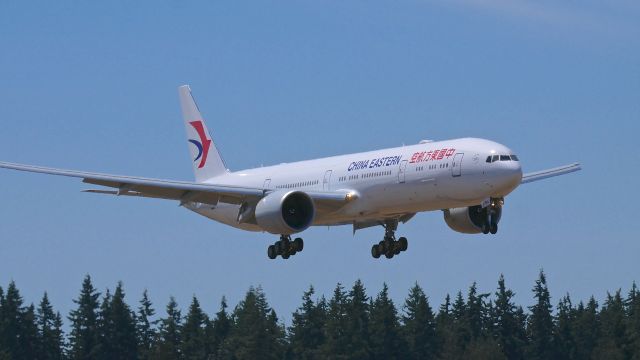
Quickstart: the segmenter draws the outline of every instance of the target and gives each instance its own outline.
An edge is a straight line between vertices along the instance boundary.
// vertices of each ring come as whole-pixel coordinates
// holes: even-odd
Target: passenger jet
[[[86,183],[103,187],[83,191],[91,193],[176,200],[184,207],[205,217],[242,230],[266,232],[280,236],[278,241],[268,247],[267,254],[271,260],[279,256],[285,259],[303,250],[303,240],[298,237],[292,240],[291,235],[297,234],[312,226],[350,225],[355,230],[376,226],[385,228],[383,239],[371,247],[371,254],[375,259],[384,256],[389,259],[408,249],[406,237],[395,238],[398,223],[406,223],[419,212],[442,210],[447,226],[458,232],[472,234],[497,232],[505,197],[522,184],[581,170],[580,164],[575,163],[546,170],[523,174],[518,156],[507,147],[493,141],[475,138],[465,138],[442,141],[423,140],[413,145],[283,164],[233,172],[228,169],[209,132],[188,85],[179,87],[179,96],[196,181],[179,181],[115,175],[0,162],[0,168],[80,178]]]

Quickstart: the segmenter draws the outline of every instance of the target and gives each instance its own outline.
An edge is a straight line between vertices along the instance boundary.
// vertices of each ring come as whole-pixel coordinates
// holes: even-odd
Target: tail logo
[[[191,143],[195,145],[198,150],[198,154],[193,161],[195,162],[199,160],[198,168],[203,168],[206,164],[208,152],[211,145],[211,140],[207,138],[207,135],[201,120],[190,122],[189,123],[196,131],[200,139],[200,141],[193,139],[187,140]]]

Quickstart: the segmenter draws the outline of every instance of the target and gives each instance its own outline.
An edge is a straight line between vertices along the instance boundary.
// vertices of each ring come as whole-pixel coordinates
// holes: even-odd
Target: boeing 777
[[[505,198],[520,185],[580,170],[580,165],[576,163],[523,175],[519,157],[507,147],[493,141],[475,138],[465,138],[442,141],[422,141],[413,145],[283,164],[233,172],[229,170],[215,145],[188,86],[179,86],[179,95],[195,177],[194,182],[123,176],[0,162],[0,168],[80,178],[86,183],[103,187],[83,191],[91,193],[166,199],[177,201],[184,207],[203,216],[242,230],[267,232],[281,237],[267,249],[268,258],[274,259],[279,255],[285,259],[303,250],[303,238],[290,238],[312,226],[352,225],[353,231],[374,226],[381,226],[385,229],[383,239],[372,246],[371,253],[374,258],[391,258],[408,249],[407,238],[394,236],[399,223],[406,223],[419,212],[441,210],[447,225],[458,233],[497,233]]]

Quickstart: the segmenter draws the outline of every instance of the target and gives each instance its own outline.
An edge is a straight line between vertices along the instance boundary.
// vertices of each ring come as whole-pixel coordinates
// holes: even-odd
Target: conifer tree
[[[24,310],[23,305],[23,300],[15,284],[15,282],[11,281],[4,296],[0,297],[0,307],[2,311],[2,316],[0,326],[0,349],[5,357],[11,359],[19,357],[22,345],[20,341],[20,337],[22,320]]]
[[[324,358],[343,359],[347,359],[350,355],[347,350],[349,340],[347,337],[347,296],[343,286],[338,282],[329,303],[327,309],[327,316],[325,326],[325,342],[322,348],[322,353]]]
[[[524,355],[523,348],[526,343],[526,335],[524,332],[524,328],[518,319],[517,312],[517,308],[512,301],[514,294],[512,290],[506,288],[504,276],[501,275],[498,282],[498,288],[495,294],[496,298],[493,310],[493,330],[495,338],[504,355],[509,359],[522,359]]]
[[[182,354],[184,359],[192,360],[199,359],[206,359],[207,355],[205,329],[208,322],[208,318],[202,310],[196,296],[194,295],[182,328]]]
[[[534,359],[550,359],[554,354],[553,347],[553,326],[552,307],[550,301],[550,296],[546,282],[546,277],[541,269],[538,279],[532,291],[537,303],[530,307],[531,314],[527,328],[529,340],[528,353],[529,358]]]
[[[609,292],[603,307],[600,312],[600,332],[596,348],[594,350],[594,355],[596,358],[617,359],[623,359],[627,358],[623,350],[627,347],[626,335],[625,310],[620,289],[612,296]]]
[[[167,317],[160,320],[160,328],[158,334],[158,339],[155,344],[153,359],[181,359],[181,332],[182,316],[174,297],[170,297],[170,300],[166,308]]]
[[[349,293],[346,305],[346,315],[347,321],[346,336],[348,340],[347,349],[351,359],[368,359],[370,356],[369,333],[369,298],[367,297],[366,290],[362,282],[358,279]]]
[[[555,351],[555,358],[572,359],[576,357],[576,349],[574,337],[575,315],[576,312],[570,300],[569,294],[566,294],[560,301],[557,307],[557,315],[555,321],[553,347]]]
[[[292,319],[292,325],[289,330],[289,339],[291,355],[296,359],[321,359],[320,350],[324,343],[325,338],[324,334],[324,330],[326,318],[326,311],[324,299],[318,302],[314,302],[312,298],[315,292],[313,286],[310,286],[308,290],[304,292],[302,299],[303,303],[294,313]]]
[[[402,317],[403,331],[408,348],[407,358],[412,359],[435,359],[437,352],[437,346],[435,318],[427,297],[421,287],[417,283],[411,288],[404,305],[404,313]]]
[[[209,323],[207,336],[208,340],[208,346],[212,359],[221,359],[222,357],[221,350],[225,341],[227,340],[231,329],[231,320],[227,312],[227,304],[226,299],[223,295],[220,306],[220,310],[216,313],[216,317],[211,321]]]
[[[389,298],[388,291],[388,285],[384,283],[383,288],[372,303],[370,311],[370,321],[369,325],[371,354],[373,359],[407,359],[406,344],[402,336],[397,311],[393,301]]]
[[[49,301],[47,293],[45,292],[37,310],[38,338],[38,351],[39,355],[38,358],[44,360],[58,360],[63,358],[64,336],[62,331],[61,316],[59,313],[55,313],[52,306]]]
[[[74,300],[78,307],[70,312],[69,319],[71,323],[71,330],[69,338],[70,351],[68,356],[72,359],[96,359],[100,353],[99,344],[98,315],[99,301],[99,294],[93,286],[89,274],[84,279],[81,291],[78,299]]]
[[[38,351],[39,347],[38,336],[38,330],[36,322],[36,313],[34,305],[30,304],[23,312],[20,317],[21,319],[19,337],[19,352],[16,357],[16,359],[35,359],[40,357]]]
[[[451,311],[451,298],[449,294],[447,294],[444,301],[440,306],[435,320],[436,324],[436,335],[437,353],[441,354],[448,351],[453,345],[453,315]],[[446,358],[446,356],[438,356],[442,358]]]
[[[233,313],[233,324],[230,335],[223,349],[224,357],[239,359],[280,359],[284,354],[284,329],[278,324],[278,320],[274,311],[269,307],[264,294],[261,289],[252,287],[247,293],[244,299],[236,307]]]
[[[581,301],[579,304],[575,312],[575,325],[573,328],[574,338],[576,346],[576,359],[590,359],[592,356],[593,350],[598,339],[599,335],[598,304],[593,296],[592,296],[586,306]]]
[[[640,360],[640,292],[637,287],[635,281],[634,281],[627,297],[626,301],[627,327],[626,325],[628,343],[626,351],[630,358],[636,360]]]
[[[103,330],[102,339],[103,345],[102,354],[103,358],[114,359],[137,359],[137,343],[135,321],[135,315],[125,301],[125,294],[122,283],[119,282],[112,297],[108,297],[109,292],[103,301],[102,320]]]
[[[138,347],[138,357],[142,360],[150,359],[152,349],[153,349],[156,336],[155,328],[157,321],[149,320],[155,315],[155,311],[149,298],[147,290],[145,289],[141,300],[140,300],[136,318],[136,327]]]

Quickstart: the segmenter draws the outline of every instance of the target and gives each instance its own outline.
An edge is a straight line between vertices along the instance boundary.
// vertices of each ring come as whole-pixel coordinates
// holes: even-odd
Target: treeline
[[[417,284],[411,288],[403,304],[397,307],[389,297],[387,284],[375,297],[369,297],[362,282],[357,280],[349,290],[338,284],[330,298],[317,297],[312,286],[302,295],[302,304],[293,314],[290,326],[286,327],[271,308],[261,288],[250,288],[243,299],[231,311],[223,297],[218,312],[212,316],[206,315],[195,295],[184,316],[174,298],[169,299],[164,315],[158,318],[146,291],[134,309],[125,302],[125,293],[121,282],[112,292],[98,293],[88,276],[84,279],[79,296],[74,301],[77,307],[68,314],[69,334],[63,334],[63,316],[54,310],[45,292],[38,306],[25,305],[14,281],[4,290],[0,287],[0,359],[458,359],[640,359],[640,293],[634,283],[628,294],[623,296],[620,290],[608,295],[601,307],[594,298],[574,305],[568,294],[561,298],[554,311],[544,273],[540,273],[533,289],[534,305],[526,309],[513,303],[514,292],[508,289],[501,275],[495,293],[479,293],[475,283],[463,294],[459,291],[453,299],[448,295],[437,309],[432,308],[425,293]]]

